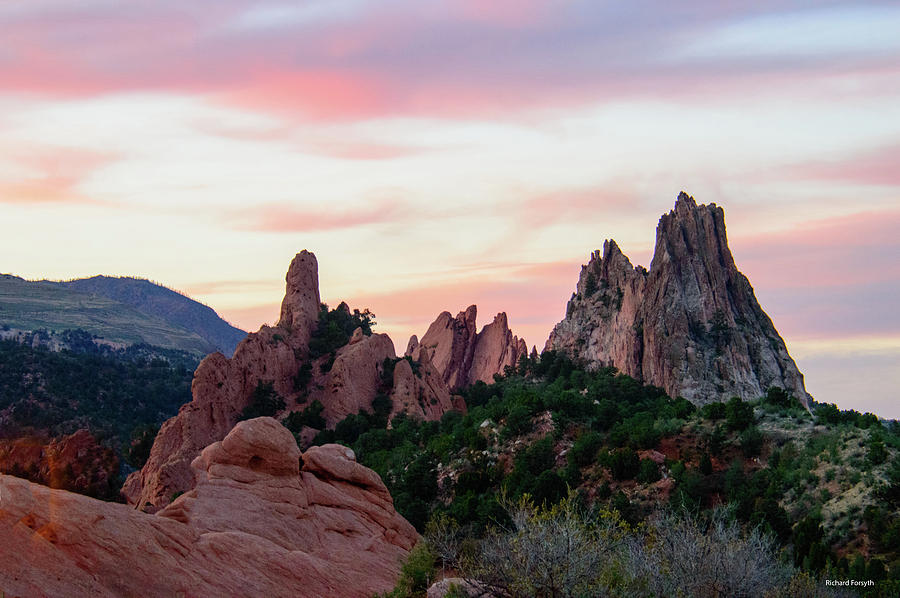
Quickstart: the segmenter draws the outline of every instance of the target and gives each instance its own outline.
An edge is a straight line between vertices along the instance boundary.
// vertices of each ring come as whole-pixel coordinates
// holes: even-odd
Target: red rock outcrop
[[[733,396],[751,400],[763,395],[769,386],[779,386],[791,392],[806,405],[808,398],[801,374],[768,316],[763,312],[746,277],[737,270],[727,243],[723,209],[713,204],[697,206],[693,198],[681,192],[672,211],[662,216],[657,227],[656,246],[649,272],[640,266],[633,267],[612,239],[605,242],[602,256],[596,251],[581,272],[576,290],[567,306],[566,317],[553,329],[545,348],[560,350],[596,366],[612,365],[631,376],[664,388],[671,396],[681,396],[697,404],[725,400]]]
[[[299,467],[300,453],[290,433],[270,417],[241,422],[221,441],[208,446],[193,463],[198,485],[155,515],[63,491],[51,489],[10,476],[0,476],[0,592],[11,596],[38,597],[96,596],[100,597],[163,596],[217,597],[221,596],[366,597],[393,587],[401,561],[419,538],[412,526],[394,511],[391,497],[377,474],[355,462],[352,450],[334,444],[314,448],[304,453],[302,472]]]
[[[479,380],[492,383],[494,374],[502,374],[505,367],[517,364],[520,357],[527,355],[527,347],[524,341],[511,333],[505,312],[497,314],[492,323],[485,326],[481,332],[476,333],[476,323],[477,307],[473,304],[454,318],[446,311],[441,313],[420,340],[411,337],[406,355],[420,361],[423,353],[428,352],[429,359],[453,392]]]
[[[317,399],[323,406],[322,416],[330,428],[349,415],[371,409],[373,400],[380,392],[391,393],[383,379],[384,361],[397,359],[391,338],[383,334],[367,335],[358,327],[346,345],[313,360],[309,359],[309,341],[317,326],[320,309],[316,257],[305,250],[294,258],[286,276],[286,290],[278,326],[263,326],[258,332],[249,334],[238,346],[231,360],[216,352],[204,359],[196,370],[192,385],[192,401],[181,408],[178,415],[162,424],[144,468],[128,477],[122,491],[129,504],[152,513],[170,503],[175,495],[193,488],[194,477],[190,464],[205,446],[223,438],[238,420],[259,385],[271,383],[274,391],[285,400],[285,412],[300,411]],[[411,405],[414,415],[437,420],[448,408],[460,407],[434,379],[404,379],[403,389],[392,393],[398,403]],[[343,303],[337,308],[349,314],[351,309]],[[305,383],[300,372],[303,367],[307,367]]]
[[[464,413],[466,409],[464,400],[459,395],[452,395],[441,375],[430,361],[428,351],[419,354],[419,361],[411,364],[407,359],[402,359],[394,365],[393,385],[390,397],[392,404],[390,419],[402,412],[427,421],[438,421],[447,411],[456,410]]]
[[[22,437],[14,439],[0,440],[0,472],[15,475],[56,488],[105,499],[115,498],[118,494],[118,484],[115,480],[119,470],[119,459],[112,449],[103,446],[86,430],[79,430],[73,434],[52,440],[35,436]]]
[[[330,428],[348,415],[358,413],[361,409],[369,411],[373,400],[378,393],[385,359],[394,359],[396,356],[392,340],[385,334],[364,335],[361,329],[357,329],[349,343],[337,350],[331,369],[314,383],[309,394],[310,401],[318,400],[325,406],[322,415]]]
[[[123,494],[131,505],[153,511],[168,504],[176,492],[183,492],[194,486],[190,464],[202,448],[215,441],[223,438],[234,425],[259,383],[271,382],[275,391],[283,397],[291,397],[297,394],[294,381],[307,350],[310,337],[318,320],[319,302],[317,263],[314,255],[304,250],[295,256],[286,275],[286,293],[282,304],[279,325],[275,327],[264,326],[241,341],[230,360],[220,353],[209,354],[198,366],[192,384],[192,401],[181,408],[177,416],[165,422],[158,433],[147,462],[141,470],[130,475],[123,487]]]

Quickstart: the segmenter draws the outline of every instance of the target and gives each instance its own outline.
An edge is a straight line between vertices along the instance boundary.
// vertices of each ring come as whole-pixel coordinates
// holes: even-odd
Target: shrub
[[[267,382],[259,381],[250,398],[250,402],[244,409],[239,417],[239,420],[245,420],[265,416],[272,417],[285,408],[285,400],[274,390],[272,382]]]
[[[627,569],[636,588],[643,588],[639,595],[668,596],[715,596],[752,597],[763,596],[785,583],[790,576],[790,570],[779,562],[774,540],[757,528],[750,529],[745,536],[729,510],[720,508],[712,512],[708,518],[694,517],[683,512],[665,511],[652,521],[646,536],[631,536]]]
[[[641,459],[640,464],[639,471],[637,476],[637,480],[642,483],[649,484],[658,481],[661,477],[658,465],[653,461],[649,459]]]
[[[289,413],[282,421],[283,425],[296,435],[299,434],[304,426],[321,430],[326,427],[326,423],[321,414],[324,409],[324,405],[320,401],[315,400],[306,408],[302,411]]]
[[[764,437],[762,433],[757,427],[753,426],[748,428],[741,433],[740,438],[740,443],[741,449],[744,455],[749,458],[755,457],[760,455],[764,441]]]
[[[572,460],[579,466],[587,466],[595,461],[597,453],[602,445],[603,439],[602,435],[597,432],[590,431],[583,434],[577,438],[569,454],[572,456]]]
[[[714,402],[703,406],[701,410],[701,414],[705,419],[716,420],[723,419],[726,414],[726,408],[724,403],[718,402]]]
[[[635,450],[627,449],[621,449],[609,454],[606,464],[609,468],[614,479],[621,480],[633,479],[638,474],[640,467],[640,460]]]
[[[726,424],[730,430],[740,431],[745,429],[751,425],[754,421],[753,408],[749,403],[743,401],[737,397],[732,397],[727,403],[725,408],[726,412]]]

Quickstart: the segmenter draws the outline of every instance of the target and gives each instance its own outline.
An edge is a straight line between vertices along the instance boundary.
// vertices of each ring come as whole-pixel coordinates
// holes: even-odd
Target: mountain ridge
[[[10,274],[2,274],[0,278],[0,323],[8,328],[29,331],[44,329],[57,332],[81,329],[106,341],[128,345],[139,343],[188,351],[202,356],[218,350],[230,355],[246,333],[226,322],[211,308],[183,294],[148,280],[132,277],[95,276],[90,278],[61,281],[40,280],[32,281]]]

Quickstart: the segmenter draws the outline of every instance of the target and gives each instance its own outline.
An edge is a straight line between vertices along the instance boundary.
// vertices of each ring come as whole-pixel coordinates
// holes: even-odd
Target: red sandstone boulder
[[[370,410],[373,399],[378,394],[385,359],[392,359],[396,357],[393,342],[386,334],[363,335],[361,329],[356,329],[349,343],[337,351],[331,368],[325,375],[317,380],[309,395],[309,400],[319,400],[324,406],[323,415],[328,426],[332,427],[348,415],[358,413],[361,409]]]
[[[390,417],[402,412],[427,421],[439,420],[448,411],[454,410],[465,412],[465,404],[462,397],[451,395],[450,391],[440,374],[431,362],[427,351],[420,353],[418,362],[413,365],[406,359],[398,361],[394,367],[393,386],[391,394],[392,410]]]
[[[334,445],[314,448],[305,453],[303,471],[299,470],[300,453],[290,433],[270,417],[240,422],[224,439],[205,448],[192,464],[198,485],[155,515],[0,475],[0,591],[13,596],[218,596],[365,597],[392,588],[401,562],[418,537],[413,527],[394,511],[391,498],[377,474],[356,463],[351,450]]]
[[[0,440],[0,472],[18,476],[56,488],[104,499],[112,499],[118,497],[118,484],[115,480],[119,470],[119,460],[113,450],[100,444],[87,430],[79,430],[73,434],[52,440],[35,436]]]

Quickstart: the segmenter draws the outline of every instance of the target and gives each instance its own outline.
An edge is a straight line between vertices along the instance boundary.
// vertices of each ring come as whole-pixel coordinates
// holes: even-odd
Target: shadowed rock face
[[[473,305],[453,318],[449,312],[442,312],[419,341],[414,335],[408,345],[406,354],[419,362],[427,351],[429,360],[453,392],[477,381],[492,383],[494,374],[502,374],[506,366],[516,366],[520,357],[527,355],[527,347],[524,340],[517,337],[509,330],[506,313],[498,313],[492,323],[485,326],[481,332],[476,333],[477,306]]]
[[[330,596],[363,597],[392,588],[401,562],[418,538],[414,528],[393,510],[392,499],[377,474],[357,463],[351,450],[334,444],[316,447],[303,454],[303,469],[299,467],[300,452],[290,433],[271,417],[240,422],[223,440],[206,447],[191,465],[198,485],[155,515],[0,475],[0,590],[11,596],[272,596],[313,597]]]
[[[553,329],[545,348],[560,350],[596,366],[614,366],[628,375],[664,388],[671,396],[681,396],[697,404],[725,400],[735,395],[747,400],[762,396],[770,385],[785,388],[806,404],[809,398],[800,373],[768,316],[763,312],[746,277],[737,270],[726,237],[723,209],[713,204],[697,206],[693,198],[681,192],[672,211],[662,216],[657,227],[656,244],[650,270],[633,266],[613,240],[605,241],[602,255],[594,251],[588,264],[583,266],[576,290],[567,306],[566,318]]]

